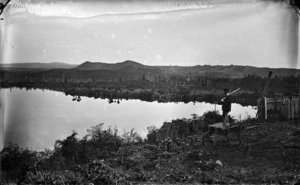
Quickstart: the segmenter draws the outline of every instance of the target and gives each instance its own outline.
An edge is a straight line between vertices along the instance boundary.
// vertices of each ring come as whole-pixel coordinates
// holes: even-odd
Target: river
[[[169,103],[147,102],[136,100],[122,100],[120,104],[114,103],[110,104],[107,99],[98,99],[82,97],[80,102],[72,101],[73,96],[67,96],[61,92],[40,89],[30,90],[15,88],[0,90],[1,100],[1,123],[2,127],[1,148],[10,142],[15,143],[22,147],[27,147],[34,150],[44,150],[46,147],[52,149],[56,140],[63,139],[72,134],[72,130],[75,130],[80,138],[87,134],[87,129],[100,123],[104,123],[105,128],[117,126],[120,135],[133,128],[144,138],[147,134],[147,127],[154,125],[159,128],[165,121],[169,121],[180,118],[191,118],[191,114],[196,114],[200,116],[207,111],[216,110],[221,112],[221,106],[207,103]],[[230,115],[237,119],[244,119],[248,117],[255,117],[257,109],[251,106],[242,106],[238,104],[233,104]]]

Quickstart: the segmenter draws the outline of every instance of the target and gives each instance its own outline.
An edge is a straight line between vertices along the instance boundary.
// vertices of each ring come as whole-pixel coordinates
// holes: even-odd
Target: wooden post
[[[261,98],[257,100],[257,108],[258,106],[257,117],[258,119],[262,119],[263,116],[262,115],[263,110],[261,109],[263,109],[262,102],[263,99]]]
[[[265,113],[265,119],[267,119],[267,109],[268,111],[267,104],[267,99],[268,98],[264,97],[264,107],[265,111],[264,109]]]
[[[291,101],[291,118],[294,119],[295,119],[295,99],[292,98]]]
[[[289,109],[288,99],[285,98],[284,103],[285,101],[284,105],[285,111],[284,112],[284,116],[287,121],[289,118],[289,113],[288,115],[289,112],[288,107]]]
[[[298,97],[297,108],[297,113],[298,117],[297,118],[298,124],[300,124],[300,109],[299,108],[300,104],[300,100]]]
[[[286,118],[285,115],[286,117],[285,108],[285,99],[283,98],[281,98],[281,106],[280,107],[281,111],[280,111],[283,118],[285,119]]]
[[[288,120],[292,119],[291,118],[291,111],[292,113],[291,109],[291,105],[292,101],[291,102],[291,97],[289,97],[288,102]]]
[[[295,102],[295,118],[296,120],[299,119],[298,109],[299,107],[298,108],[299,102],[299,98],[297,98]]]

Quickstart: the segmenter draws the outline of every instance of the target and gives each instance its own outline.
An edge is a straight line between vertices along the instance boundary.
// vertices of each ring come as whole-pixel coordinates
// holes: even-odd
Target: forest
[[[173,102],[207,102],[212,103],[217,102],[223,95],[223,89],[227,88],[232,91],[238,88],[242,89],[234,94],[232,100],[234,103],[238,103],[242,105],[257,105],[256,100],[260,97],[268,78],[255,75],[246,75],[242,78],[209,77],[197,76],[192,77],[175,75],[165,76],[157,76],[153,79],[142,73],[139,77],[135,76],[131,79],[125,79],[124,77],[112,78],[108,77],[103,79],[94,77],[89,78],[77,76],[46,76],[42,77],[34,73],[25,71],[19,72],[13,72],[3,71],[0,83],[2,88],[10,88],[14,87],[30,89],[35,88],[53,90],[63,92],[67,95],[78,96],[83,96],[106,99],[111,103],[118,103],[120,99],[139,99],[144,101]],[[269,97],[280,96],[295,96],[299,95],[300,77],[294,75],[279,77],[275,75],[270,81],[266,95]]]

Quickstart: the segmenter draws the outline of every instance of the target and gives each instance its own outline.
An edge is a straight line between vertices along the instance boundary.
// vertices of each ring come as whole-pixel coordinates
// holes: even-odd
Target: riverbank
[[[33,68],[28,66],[27,68],[14,66],[10,68],[0,67],[1,76],[0,85],[3,88],[19,87],[28,89],[33,88],[46,89],[58,91],[74,96],[84,96],[98,98],[108,98],[112,104],[119,99],[137,99],[150,102],[154,101],[163,102],[206,102],[211,103],[218,102],[224,95],[223,89],[227,88],[232,91],[240,87],[240,90],[232,95],[232,101],[245,106],[249,105],[253,106],[257,105],[257,99],[261,96],[267,81],[269,85],[264,95],[268,97],[299,95],[299,82],[298,71],[293,69],[279,69],[253,68],[249,66],[187,66],[183,67],[177,66],[148,66],[132,61],[125,61],[120,63],[112,64],[95,63],[87,62],[75,67],[57,69],[56,67],[52,68]],[[265,76],[271,69],[274,73],[274,78],[269,79]]]
[[[90,128],[86,137],[80,140],[76,138],[75,132],[65,139],[56,142],[54,151],[35,152],[12,145],[1,152],[2,183],[7,183],[11,181],[17,182],[21,180],[23,184],[36,184],[40,183],[53,184],[131,184],[194,184],[200,183],[209,184],[272,184],[292,184],[299,181],[300,167],[300,125],[286,121],[279,121],[260,122],[256,119],[238,123],[244,125],[246,129],[243,135],[243,145],[238,145],[234,137],[229,146],[221,142],[216,143],[212,148],[205,148],[200,141],[205,129],[205,125],[212,115],[207,115],[199,118],[176,120],[168,124],[174,127],[165,125],[159,129],[148,127],[149,134],[144,142],[134,130],[119,137],[116,129],[103,130],[101,125]],[[156,137],[159,132],[168,127],[169,137],[164,138]],[[184,133],[177,132],[181,125],[186,127]]]
[[[219,102],[222,97],[223,99],[223,91],[222,87],[218,88],[204,89],[197,89],[191,86],[184,86],[174,87],[169,84],[162,84],[158,87],[157,84],[145,83],[142,85],[133,84],[135,83],[131,84],[123,85],[111,83],[53,83],[1,83],[1,88],[22,88],[30,90],[31,89],[45,89],[57,91],[76,97],[82,96],[94,98],[108,99],[110,103],[117,103],[122,99],[128,100],[130,99],[135,100],[139,100],[148,102],[152,102],[156,101],[160,103],[175,102],[182,102],[186,103],[193,102],[201,102],[212,103]],[[260,96],[260,94],[245,90],[241,90],[231,96],[233,103],[241,104],[243,106],[257,106],[257,100]]]

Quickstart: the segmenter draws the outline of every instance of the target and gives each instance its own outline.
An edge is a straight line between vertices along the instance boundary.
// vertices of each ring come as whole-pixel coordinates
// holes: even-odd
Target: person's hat
[[[229,89],[225,88],[224,91],[226,93],[230,92],[229,91]]]

